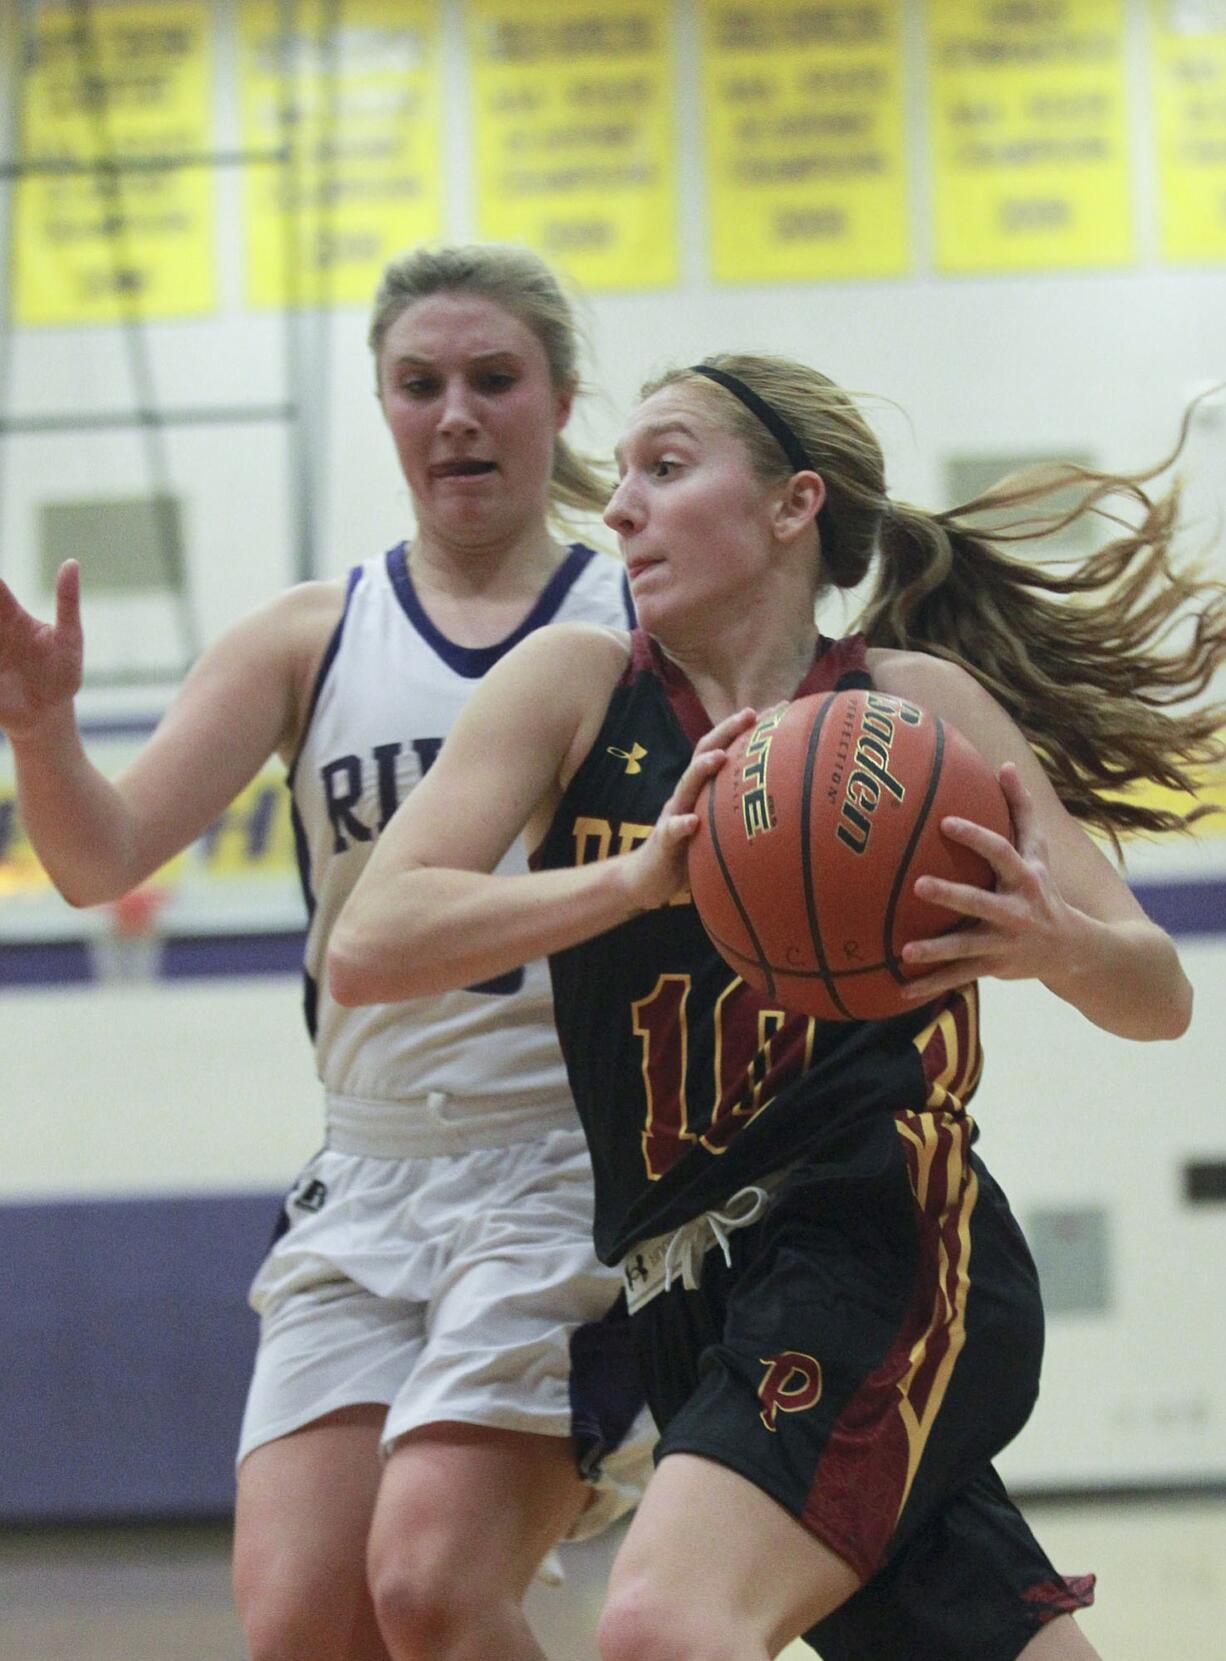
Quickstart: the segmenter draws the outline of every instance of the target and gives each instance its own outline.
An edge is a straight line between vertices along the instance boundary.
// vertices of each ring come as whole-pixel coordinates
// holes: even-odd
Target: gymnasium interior
[[[1204,0],[4,0],[0,39],[0,578],[44,618],[62,559],[81,559],[87,652],[78,712],[91,757],[108,772],[132,758],[205,644],[287,584],[340,575],[412,532],[408,495],[379,413],[366,338],[370,300],[385,262],[421,241],[512,241],[539,251],[572,283],[586,345],[585,388],[569,433],[583,452],[607,457],[644,379],[717,350],[752,349],[801,358],[855,393],[884,446],[892,495],[934,509],[968,499],[1002,474],[1049,459],[1138,473],[1170,456],[1180,434],[1181,544],[1226,577],[1226,3]],[[283,769],[271,764],[198,842],[128,902],[74,911],[50,887],[20,826],[10,749],[0,741],[0,1661],[243,1661],[228,1579],[234,1447],[256,1336],[245,1294],[290,1183],[320,1143],[321,1101],[300,1011],[303,910]],[[1127,841],[1124,871],[1146,910],[1173,935],[1197,998],[1191,1030],[1174,1044],[1128,1044],[1097,1030],[1035,982],[982,984],[985,1073],[975,1103],[981,1148],[1024,1228],[1040,1271],[1048,1322],[1042,1398],[999,1470],[1061,1570],[1099,1576],[1083,1632],[1110,1661],[1211,1657],[1226,1629],[1226,814],[1184,836]],[[563,1550],[564,1584],[534,1586],[528,1610],[550,1661],[596,1661],[593,1627],[617,1533]],[[855,623],[854,594],[821,614],[828,635]],[[1226,809],[1226,773],[1205,777],[1202,799]],[[595,521],[572,533],[615,552],[613,534]],[[1081,523],[1058,551],[1088,552]]]

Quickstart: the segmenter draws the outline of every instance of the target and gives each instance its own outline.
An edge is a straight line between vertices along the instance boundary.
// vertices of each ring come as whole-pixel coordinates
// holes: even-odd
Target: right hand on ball
[[[666,905],[686,884],[686,850],[699,822],[694,807],[703,785],[727,760],[727,747],[757,720],[756,710],[745,708],[717,723],[698,743],[691,760],[662,811],[647,841],[625,857],[626,891],[635,911],[646,911]]]
[[[15,741],[31,738],[48,716],[70,705],[82,681],[83,643],[79,602],[79,567],[74,560],[62,565],[56,583],[56,615],[54,624],[43,623],[25,611],[5,583],[0,580],[0,727]]]

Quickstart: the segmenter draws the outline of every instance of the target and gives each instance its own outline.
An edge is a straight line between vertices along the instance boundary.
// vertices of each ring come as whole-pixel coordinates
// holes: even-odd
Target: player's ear
[[[791,543],[814,523],[826,499],[827,492],[824,481],[820,475],[810,468],[793,474],[784,487],[776,503],[773,529],[778,540]]]
[[[570,417],[577,391],[577,384],[574,380],[557,391],[555,398],[555,431],[559,433],[565,428]]]

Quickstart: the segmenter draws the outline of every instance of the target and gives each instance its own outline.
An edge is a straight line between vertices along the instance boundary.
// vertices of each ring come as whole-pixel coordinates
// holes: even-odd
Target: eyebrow
[[[681,418],[667,418],[652,423],[641,429],[635,436],[640,440],[651,440],[675,432],[696,440],[697,434]],[[614,447],[614,458],[620,465],[623,455],[622,446],[619,444]]]
[[[479,365],[504,360],[518,363],[521,355],[512,348],[500,348],[476,354],[466,361],[471,364]],[[392,362],[393,368],[414,367],[433,367],[437,360],[423,354],[405,353],[397,356]]]

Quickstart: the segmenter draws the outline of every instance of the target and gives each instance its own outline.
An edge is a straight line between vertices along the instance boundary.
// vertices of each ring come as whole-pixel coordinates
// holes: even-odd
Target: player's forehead
[[[383,360],[431,366],[476,363],[507,356],[521,362],[545,359],[544,349],[531,328],[515,313],[489,297],[473,294],[441,292],[415,301],[403,309],[388,327],[383,346]]]
[[[669,385],[654,392],[641,402],[632,414],[615,447],[615,455],[619,463],[642,447],[671,438],[678,438],[698,443],[708,440],[721,430],[717,421],[701,392],[683,385]]]

